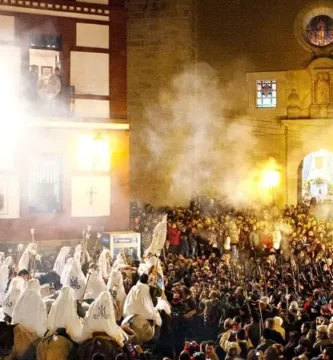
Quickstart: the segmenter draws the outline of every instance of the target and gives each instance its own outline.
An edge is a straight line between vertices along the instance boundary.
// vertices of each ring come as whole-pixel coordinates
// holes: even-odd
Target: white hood
[[[65,246],[63,247],[62,247],[56,259],[53,270],[60,276],[61,276],[66,264],[66,258],[68,255],[71,249],[69,246]]]
[[[125,254],[124,255],[123,251],[120,251],[117,256],[115,261],[113,265],[113,268],[117,268],[121,269],[128,266]]]
[[[106,286],[104,281],[101,275],[98,271],[94,270],[90,270],[90,277],[88,273],[87,276],[87,285],[86,292],[84,298],[87,299],[97,299],[98,296],[104,291],[106,291]]]
[[[12,317],[13,311],[16,304],[19,298],[23,292],[26,286],[24,279],[21,277],[16,277],[11,280],[9,287],[8,292],[5,297],[4,302],[3,309],[4,307],[4,313],[11,317]]]
[[[146,319],[155,321],[158,326],[161,326],[162,321],[160,316],[158,312],[154,307],[150,294],[150,289],[148,285],[144,284],[139,281],[135,286],[133,286],[128,294],[124,305],[124,309],[123,314],[124,318],[130,315],[139,315]]]
[[[12,319],[12,324],[19,324],[30,332],[35,333],[39,337],[43,337],[46,332],[47,328],[47,316],[45,303],[44,303],[40,294],[40,285],[37,279],[33,279],[28,281],[27,287],[22,294],[18,300],[14,308]]]
[[[4,299],[9,277],[9,267],[6,265],[2,265],[0,268],[0,306],[3,306]]]
[[[79,261],[75,260],[71,262],[71,264],[67,273],[64,275],[64,279],[63,286],[67,286],[71,287],[74,291],[76,300],[82,300],[86,284],[86,279],[81,269],[81,265]]]
[[[80,319],[77,314],[77,304],[75,299],[74,290],[66,286],[61,289],[59,296],[52,305],[47,321],[47,327],[51,335],[59,328],[65,328],[67,333],[73,341],[77,342],[81,340],[82,327],[82,323]]]
[[[122,312],[126,297],[126,294],[123,282],[123,277],[121,273],[118,269],[113,269],[109,277],[107,285],[107,290],[115,293],[116,295],[116,299],[118,302],[120,306],[121,314]]]
[[[110,275],[111,271],[111,267],[110,260],[111,254],[109,250],[107,249],[103,249],[98,259],[97,265],[98,265],[100,272],[103,278],[107,278]]]
[[[122,347],[127,337],[120,327],[116,323],[114,306],[111,297],[109,293],[105,291],[106,292],[101,293],[97,299],[91,304],[85,319],[84,321],[82,341],[87,339],[92,338],[94,332],[104,332],[112,338]]]
[[[67,275],[69,270],[71,267],[71,265],[74,260],[73,258],[68,258],[66,262],[66,264],[63,270],[61,275],[60,282],[63,286],[64,283],[64,280]]]
[[[28,269],[29,265],[30,257],[36,255],[37,253],[37,244],[35,243],[29,243],[27,247],[21,257],[18,264],[19,271],[24,270],[22,269],[30,270]]]

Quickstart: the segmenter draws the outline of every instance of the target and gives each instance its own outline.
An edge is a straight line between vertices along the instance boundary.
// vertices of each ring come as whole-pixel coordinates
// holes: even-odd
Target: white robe
[[[19,298],[25,289],[26,285],[24,279],[21,277],[16,277],[11,280],[9,287],[8,292],[5,296],[3,308],[4,308],[4,313],[11,317],[12,317],[13,311],[16,304]]]
[[[74,291],[76,300],[82,300],[86,284],[86,279],[81,269],[81,265],[79,261],[75,260],[71,263],[71,264],[68,271],[64,277],[64,279],[63,286],[67,286],[71,287]]]
[[[5,292],[7,287],[9,276],[9,267],[6,265],[2,265],[0,268],[0,306],[3,306],[5,296]]]
[[[36,255],[37,251],[37,244],[35,243],[29,243],[27,247],[21,257],[18,264],[19,271],[24,270],[24,269],[28,270],[30,258],[31,255]]]
[[[68,255],[71,249],[69,246],[65,246],[61,248],[59,253],[56,259],[53,270],[60,276],[61,276],[66,264],[66,258]]]
[[[78,342],[80,341],[82,332],[82,327],[83,325],[77,313],[77,304],[75,299],[74,290],[66,286],[61,289],[59,296],[52,305],[47,321],[47,326],[50,335],[55,333],[58,328],[65,328],[67,333],[73,341]]]
[[[83,261],[83,257],[81,256],[83,252],[82,245],[80,244],[78,244],[75,248],[74,258],[77,259],[81,260],[79,261],[81,262]],[[86,249],[85,254],[86,259],[88,262],[92,259],[91,258],[88,251]]]
[[[123,312],[124,318],[130,315],[139,315],[146,319],[155,321],[157,326],[161,326],[162,322],[161,318],[158,312],[154,307],[150,294],[150,290],[149,286],[138,281],[138,283],[134,286],[131,289],[127,296],[124,306],[124,310]]]
[[[117,268],[121,269],[126,267],[128,266],[125,255],[123,255],[120,251],[117,256],[115,261],[113,265],[113,268]]]
[[[83,330],[82,335],[82,341],[87,339],[92,338],[94,332],[104,332],[117,342],[120,346],[124,346],[124,342],[127,338],[126,334],[123,331],[116,323],[114,306],[111,297],[109,293],[105,291],[106,292],[101,293],[97,299],[90,305],[88,312],[84,320]]]
[[[40,292],[40,285],[38,280],[32,278],[28,283],[26,288],[18,300],[14,308],[13,313],[12,320],[12,324],[20,324],[24,328],[29,331],[36,334],[38,337],[42,338],[46,332],[47,328],[47,315],[45,303],[43,301]]]
[[[2,265],[12,266],[11,265],[13,264],[13,260],[11,256],[7,256]]]
[[[87,287],[86,292],[84,298],[87,299],[97,299],[98,296],[104,291],[106,291],[106,285],[101,275],[98,271],[94,270],[90,270],[90,278],[88,273],[87,275]]]
[[[111,266],[109,258],[111,255],[109,250],[107,249],[103,249],[98,259],[97,265],[98,265],[100,272],[103,278],[107,278],[110,275],[111,271]]]
[[[4,252],[0,252],[0,265],[2,265],[5,259],[5,253]]]
[[[74,260],[73,258],[69,258],[68,260],[67,258],[66,264],[61,274],[60,278],[60,282],[63,286],[64,283],[64,280],[67,275],[68,272],[70,268],[72,263]]]
[[[123,278],[121,272],[117,269],[112,269],[112,270],[107,283],[107,290],[110,291],[115,292],[116,296],[116,300],[119,302],[121,314],[123,312],[123,308],[126,298],[126,294],[123,282]]]

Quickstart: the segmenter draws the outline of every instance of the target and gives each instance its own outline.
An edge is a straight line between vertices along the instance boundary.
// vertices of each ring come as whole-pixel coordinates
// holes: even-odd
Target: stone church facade
[[[131,120],[131,198],[162,204],[173,180],[169,172],[177,154],[177,146],[163,156],[163,170],[147,166],[150,152],[142,133],[151,121],[149,109],[154,108],[154,116],[162,118],[170,109],[159,101],[159,92],[169,80],[193,63],[205,63],[215,70],[222,90],[221,115],[227,123],[241,122],[250,128],[257,142],[252,150],[253,165],[268,158],[274,158],[280,169],[281,182],[277,192],[278,203],[296,204],[300,197],[300,173],[302,161],[307,154],[322,149],[333,151],[332,135],[333,99],[333,3],[324,0],[312,1],[263,0],[259,1],[231,0],[227,1],[211,0],[197,2],[189,0],[183,1],[181,6],[174,0],[157,2],[137,0],[129,3],[128,52],[129,116]],[[159,36],[155,42],[150,41],[151,32]],[[212,170],[211,175],[213,180],[222,175]],[[176,134],[165,134],[175,138],[175,142],[179,140]],[[150,77],[144,77],[148,70]]]

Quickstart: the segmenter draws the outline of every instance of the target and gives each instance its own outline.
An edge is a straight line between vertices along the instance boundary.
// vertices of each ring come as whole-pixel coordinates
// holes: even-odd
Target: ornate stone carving
[[[301,109],[299,105],[300,103],[300,99],[295,89],[292,89],[290,95],[288,96],[288,100],[289,104],[287,108],[287,115],[289,119],[293,119],[298,118],[300,117]]]
[[[318,73],[316,77],[315,84],[315,104],[322,105],[328,105],[330,101],[330,91],[329,78],[329,74],[327,73]]]
[[[324,118],[331,117],[333,113],[333,60],[329,58],[320,58],[315,60],[310,64],[309,68],[312,78],[312,103],[310,112],[311,114],[311,118]]]

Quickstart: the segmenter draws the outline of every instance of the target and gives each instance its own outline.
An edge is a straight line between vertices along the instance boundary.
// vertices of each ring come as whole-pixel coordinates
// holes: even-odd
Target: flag
[[[167,234],[167,214],[165,214],[162,219],[156,226],[153,232],[152,239],[152,241],[145,253],[145,255],[151,254],[155,255],[160,252],[163,248],[166,240]]]

